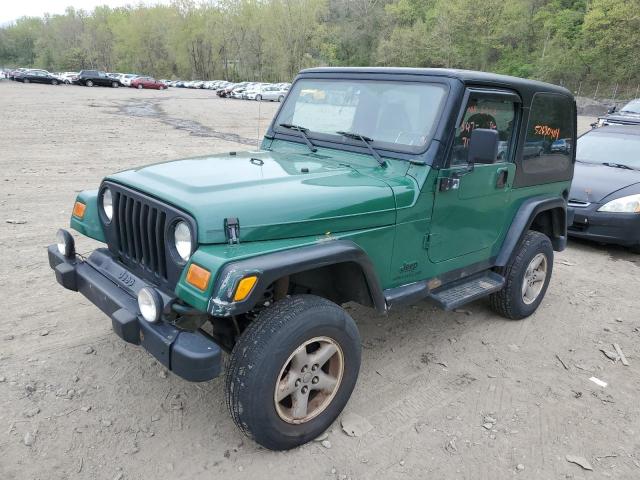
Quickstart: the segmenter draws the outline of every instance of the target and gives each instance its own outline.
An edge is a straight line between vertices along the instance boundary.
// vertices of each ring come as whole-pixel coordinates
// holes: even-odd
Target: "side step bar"
[[[498,291],[504,287],[505,281],[504,277],[492,271],[486,271],[443,286],[430,292],[429,297],[432,300],[441,308],[445,310],[452,310],[475,300],[481,298]]]

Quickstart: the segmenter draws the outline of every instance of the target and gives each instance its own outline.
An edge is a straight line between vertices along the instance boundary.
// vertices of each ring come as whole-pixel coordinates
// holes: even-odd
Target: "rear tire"
[[[504,267],[497,268],[496,271],[504,277],[506,281],[504,288],[490,296],[490,306],[497,313],[511,320],[517,320],[525,318],[534,313],[544,298],[551,277],[553,265],[553,249],[550,239],[544,234],[534,231],[528,231],[509,263]]]
[[[260,95],[256,95],[256,101],[262,101],[262,96]]]
[[[354,321],[341,307],[325,299],[311,295],[296,295],[277,302],[260,313],[255,321],[248,326],[235,345],[228,364],[225,386],[227,405],[237,427],[246,435],[268,449],[287,450],[313,440],[330,426],[345,406],[357,381],[361,356],[360,336]]]
[[[24,78],[23,81],[23,83],[27,84],[30,83],[30,80],[26,78]]]
[[[284,99],[284,95],[283,97],[282,95],[278,97],[278,102],[282,102]]]
[[[117,82],[112,82],[112,88],[117,88],[119,87],[119,83]]]
[[[144,88],[143,87],[142,84],[138,84],[137,88],[140,89]]]
[[[58,81],[54,79],[54,80],[51,81],[51,84],[54,85],[58,85]]]

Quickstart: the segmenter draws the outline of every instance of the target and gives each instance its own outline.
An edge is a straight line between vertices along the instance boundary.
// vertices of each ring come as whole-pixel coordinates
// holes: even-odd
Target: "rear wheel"
[[[89,87],[93,87],[94,85],[93,81],[89,80],[88,79],[85,83],[86,86]]]
[[[111,85],[112,85],[112,88],[117,88],[119,87],[119,83],[114,81]]]
[[[278,101],[281,102],[284,100],[284,95],[283,97],[282,95],[278,97]]]
[[[52,79],[54,80],[51,80],[51,84],[53,85],[57,85],[58,83],[58,81],[56,79]]]
[[[507,265],[498,269],[497,272],[504,276],[506,281],[504,288],[490,296],[490,304],[493,310],[506,318],[516,320],[524,318],[534,313],[542,301],[546,292],[551,277],[553,264],[553,250],[551,242],[547,236],[539,232],[529,231],[519,246],[513,257]]]
[[[24,78],[23,81],[23,83],[28,84],[26,83],[30,83],[30,80],[26,78]]]
[[[226,383],[227,404],[234,421],[241,431],[268,449],[283,450],[293,448],[314,439],[327,429],[344,408],[355,386],[360,366],[360,337],[354,321],[341,307],[325,299],[310,295],[298,295],[281,300],[260,313],[257,319],[248,326],[234,347],[227,370]]]
[[[143,85],[142,84],[138,84],[137,87],[138,89],[142,89],[143,87]]]
[[[256,100],[257,101],[262,101],[262,97],[259,93],[258,96],[257,94],[255,98]]]

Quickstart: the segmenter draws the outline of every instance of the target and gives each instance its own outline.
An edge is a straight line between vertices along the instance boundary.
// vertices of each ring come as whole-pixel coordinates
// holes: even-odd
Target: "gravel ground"
[[[189,383],[165,371],[150,355],[114,336],[108,319],[82,297],[57,286],[45,254],[58,227],[67,225],[76,192],[97,186],[104,174],[146,163],[254,146],[278,104],[222,100],[209,91],[171,89],[164,92],[66,86],[23,85],[2,80],[0,87],[1,136],[0,141],[0,289],[5,318],[0,324],[0,479],[92,479],[193,478],[400,479],[423,478],[490,479],[640,478],[640,325],[637,288],[639,257],[618,248],[571,242],[567,251],[557,254],[552,284],[538,313],[526,320],[512,323],[493,314],[482,300],[456,313],[442,313],[426,302],[382,316],[358,306],[349,309],[361,329],[364,350],[360,380],[345,412],[361,417],[373,428],[357,439],[344,434],[338,420],[325,439],[285,453],[270,453],[244,438],[233,425],[224,405],[222,378],[202,384]],[[631,366],[607,359],[599,349],[613,350],[612,343],[619,343]],[[81,253],[96,247],[93,241],[76,237]],[[593,469],[593,473],[567,460],[581,456]],[[606,387],[595,385],[590,376],[608,383]],[[581,118],[581,131],[592,119]]]

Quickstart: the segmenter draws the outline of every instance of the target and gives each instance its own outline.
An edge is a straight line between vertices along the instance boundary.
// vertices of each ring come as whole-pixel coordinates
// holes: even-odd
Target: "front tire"
[[[506,318],[516,320],[526,318],[535,312],[545,296],[551,276],[553,267],[553,249],[550,239],[544,234],[534,231],[528,231],[511,260],[506,266],[496,269],[506,280],[504,288],[490,296],[490,304],[492,309]]]
[[[54,80],[51,81],[51,84],[55,86],[56,85],[58,85],[58,81],[54,79]]]
[[[341,307],[325,299],[311,295],[296,295],[282,300],[262,311],[243,333],[234,347],[227,370],[225,387],[228,408],[235,423],[242,432],[264,447],[274,450],[287,450],[313,440],[330,426],[345,406],[357,381],[361,355],[360,337],[354,321]]]
[[[117,82],[112,82],[112,88],[117,88],[119,87],[119,83]]]
[[[93,87],[94,83],[90,80],[88,80],[85,82],[85,86],[89,87]]]
[[[23,83],[27,84],[30,83],[30,80],[26,78],[24,78],[23,81]]]
[[[140,89],[144,88],[143,87],[143,85],[142,84],[138,84],[137,88]]]

